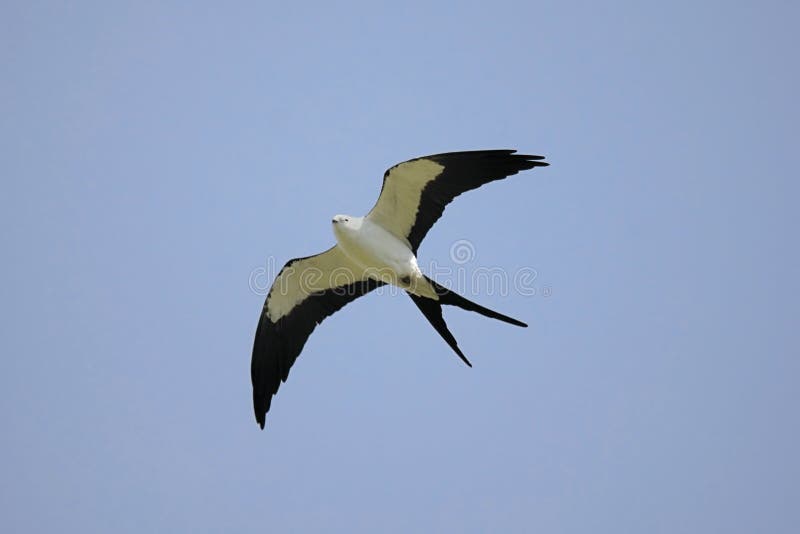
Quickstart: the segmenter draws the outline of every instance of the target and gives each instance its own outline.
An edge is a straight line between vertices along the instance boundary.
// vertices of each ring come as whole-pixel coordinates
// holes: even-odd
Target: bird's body
[[[531,168],[548,165],[541,156],[519,155],[513,150],[489,150],[439,154],[413,159],[391,167],[384,175],[383,187],[377,203],[365,217],[338,215],[331,221],[337,244],[323,253],[289,261],[278,274],[266,298],[255,337],[251,367],[254,407],[257,421],[262,428],[273,397],[316,326],[348,303],[382,285],[391,284],[403,289],[426,318],[451,348],[467,365],[471,366],[442,317],[442,305],[452,305],[518,326],[526,327],[525,323],[481,306],[436,283],[421,272],[416,257],[418,247],[431,227],[441,216],[446,205],[461,193]]]
[[[333,229],[337,244],[348,258],[371,277],[384,283],[400,287],[414,294],[438,300],[438,297],[430,284],[426,280],[420,269],[415,255],[407,241],[395,235],[377,223],[371,221],[369,217],[356,217],[338,214],[333,220]]]

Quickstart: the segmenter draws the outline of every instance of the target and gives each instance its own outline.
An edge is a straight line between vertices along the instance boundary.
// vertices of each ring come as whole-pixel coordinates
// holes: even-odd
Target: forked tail
[[[446,325],[442,313],[442,304],[455,306],[518,326],[527,327],[527,324],[479,305],[438,284],[434,281],[426,277],[426,279],[435,290],[439,298],[438,300],[407,293],[429,322],[446,342],[467,365],[472,367],[472,365],[460,349],[455,338]]]

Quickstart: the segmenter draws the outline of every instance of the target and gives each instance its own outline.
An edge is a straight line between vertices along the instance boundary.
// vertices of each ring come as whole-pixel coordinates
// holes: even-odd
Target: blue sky
[[[790,2],[617,2],[330,4],[128,2],[6,2],[0,10],[0,177],[2,309],[0,526],[6,532],[614,532],[796,532],[800,524],[798,395],[798,135],[797,6]],[[253,272],[331,246],[330,216],[337,213],[364,214],[374,203],[384,168],[411,157],[444,151],[508,147],[544,156],[553,164],[459,197],[420,248],[420,262],[473,272],[481,268],[535,271],[534,293],[484,291],[466,296],[531,324],[523,330],[456,309],[445,309],[446,320],[475,368],[466,368],[403,295],[371,294],[319,326],[273,404],[265,431],[258,430],[251,410],[249,358],[263,295],[251,288]],[[468,240],[474,254],[460,264],[449,253],[458,240]]]

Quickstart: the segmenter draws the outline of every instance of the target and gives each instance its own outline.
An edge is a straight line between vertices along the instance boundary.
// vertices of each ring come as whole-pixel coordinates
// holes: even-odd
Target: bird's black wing
[[[361,272],[351,267],[337,246],[323,253],[312,257],[295,259],[288,262],[277,276],[264,304],[255,336],[251,365],[251,375],[255,416],[259,425],[263,429],[272,398],[277,392],[281,383],[286,381],[291,367],[302,350],[308,338],[318,324],[350,302],[384,284],[364,276]]]
[[[430,229],[442,215],[445,208],[456,196],[490,182],[501,179],[527,169],[548,165],[542,156],[516,154],[514,150],[488,150],[437,154],[414,159],[395,165],[385,172],[382,190],[377,203],[367,216],[397,236],[406,240],[415,254],[420,244]]]

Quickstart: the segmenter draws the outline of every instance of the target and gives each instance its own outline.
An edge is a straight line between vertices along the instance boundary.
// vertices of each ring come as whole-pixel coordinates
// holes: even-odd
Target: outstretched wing
[[[492,181],[498,180],[530,168],[548,165],[542,156],[515,154],[516,150],[486,150],[437,154],[414,159],[395,165],[385,172],[382,190],[377,203],[367,216],[401,239],[406,239],[415,254],[420,244],[429,230],[441,216],[445,208],[456,196]]]
[[[251,376],[253,388],[253,400],[256,419],[262,429],[273,397],[277,392],[281,383],[286,381],[289,371],[315,327],[328,317],[350,302],[384,284],[367,277],[352,264],[338,247],[334,247],[316,256],[289,260],[274,281],[265,302],[255,336],[251,366]]]

